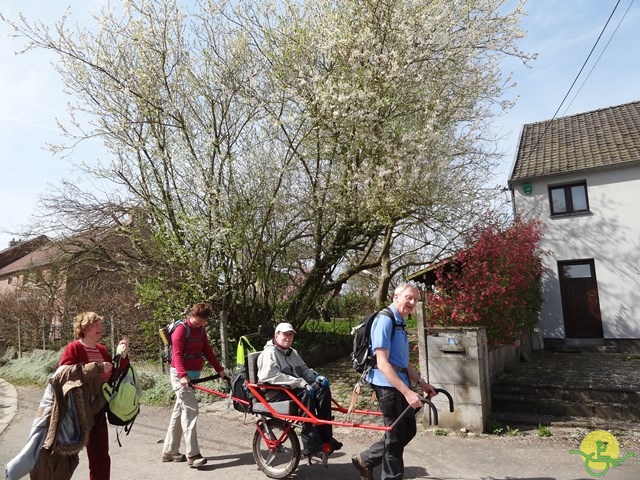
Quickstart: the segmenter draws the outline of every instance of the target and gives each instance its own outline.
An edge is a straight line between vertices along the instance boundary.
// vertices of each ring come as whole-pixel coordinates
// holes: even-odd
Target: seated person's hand
[[[318,375],[316,378],[315,382],[320,386],[324,388],[330,387],[329,386],[329,381],[326,377],[322,375]]]

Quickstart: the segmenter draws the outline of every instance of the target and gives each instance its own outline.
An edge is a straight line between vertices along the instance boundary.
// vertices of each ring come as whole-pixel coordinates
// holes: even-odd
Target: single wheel
[[[253,439],[253,455],[258,468],[270,478],[279,479],[285,478],[295,471],[300,461],[300,445],[297,434],[290,423],[275,419],[259,420],[256,424],[256,429]]]

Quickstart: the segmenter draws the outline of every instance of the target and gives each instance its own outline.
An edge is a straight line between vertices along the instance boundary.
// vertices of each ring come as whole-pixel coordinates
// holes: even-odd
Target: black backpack
[[[246,386],[246,381],[249,377],[248,372],[250,367],[249,362],[250,354],[257,352],[256,348],[250,343],[250,339],[256,339],[262,336],[271,337],[274,333],[274,328],[269,325],[260,325],[257,333],[250,334],[240,337],[237,348],[236,359],[237,366],[232,374],[230,384],[230,393],[232,397],[241,399],[249,402],[249,406],[233,400],[234,409],[247,414],[251,410],[250,405],[254,397]]]
[[[362,373],[366,372],[370,369],[375,367],[376,363],[376,359],[375,354],[372,354],[369,350],[371,329],[373,322],[376,317],[380,313],[390,318],[394,325],[391,335],[395,335],[396,326],[394,314],[387,306],[385,309],[378,311],[372,313],[366,317],[356,326],[352,329],[353,339],[353,349],[351,355],[352,368],[358,373]]]
[[[245,384],[247,377],[247,370],[245,365],[241,365],[236,368],[231,377],[230,388],[232,397],[241,399],[250,402],[252,396]],[[233,405],[235,409],[243,413],[249,413],[249,405],[245,405],[237,401],[233,401]]]

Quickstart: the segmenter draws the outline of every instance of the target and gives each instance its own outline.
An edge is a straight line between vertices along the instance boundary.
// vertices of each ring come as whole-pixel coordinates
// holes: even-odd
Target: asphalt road
[[[525,435],[507,436],[462,436],[451,432],[447,436],[435,435],[433,431],[420,432],[405,451],[405,479],[472,480],[577,480],[597,478],[586,471],[580,456],[568,452],[577,449],[588,430],[556,431],[551,438],[540,438],[535,429]],[[161,463],[162,440],[168,420],[169,409],[144,406],[129,436],[121,436],[122,448],[118,447],[114,426],[110,431],[112,466],[112,479],[117,480],[201,479],[206,478],[233,480],[263,480],[267,478],[255,465],[251,450],[254,427],[251,416],[245,423],[241,414],[232,409],[227,410],[224,401],[217,403],[215,408],[201,414],[198,427],[202,454],[208,458],[208,464],[198,470],[189,468],[186,463]],[[334,453],[327,468],[319,464],[308,465],[304,460],[291,478],[302,480],[310,479],[355,480],[359,478],[350,461],[351,455],[363,449],[380,434],[358,429],[337,428],[334,435],[346,444],[341,451]],[[0,464],[4,465],[20,451],[26,440],[43,390],[35,387],[18,387],[18,410],[12,421],[0,436]],[[638,480],[640,476],[640,441],[621,434],[619,443],[621,453],[635,451],[639,458],[630,458],[599,478],[614,480]],[[74,478],[88,478],[86,455],[82,452]],[[379,478],[380,473],[376,470],[375,477]]]

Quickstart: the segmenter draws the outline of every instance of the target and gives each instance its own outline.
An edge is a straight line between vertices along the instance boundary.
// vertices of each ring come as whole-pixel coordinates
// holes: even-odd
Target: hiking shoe
[[[185,455],[180,453],[175,454],[167,453],[163,453],[162,456],[162,462],[184,462],[187,460]]]
[[[362,480],[373,480],[373,469],[365,465],[359,453],[355,455],[351,458],[353,465],[358,471]]]
[[[206,464],[207,463],[207,459],[203,457],[202,456],[201,454],[197,454],[197,455],[189,457],[187,461],[190,467],[193,468],[197,468]]]
[[[339,450],[343,447],[343,443],[341,442],[340,442],[333,437],[328,441],[331,451],[335,451]]]
[[[302,457],[308,457],[322,454],[322,447],[318,448],[313,448],[303,447],[301,454]]]

